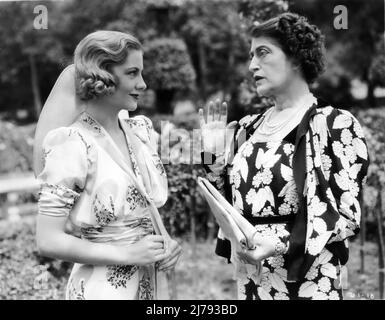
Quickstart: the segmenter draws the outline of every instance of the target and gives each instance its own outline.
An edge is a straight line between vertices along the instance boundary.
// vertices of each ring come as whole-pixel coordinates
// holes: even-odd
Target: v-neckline
[[[122,130],[125,140],[126,146],[127,146],[130,163],[124,158],[126,158],[108,131],[91,115],[85,110],[81,115],[82,119],[86,118],[86,123],[92,126],[96,131],[107,139],[109,144],[110,144],[116,153],[116,158],[111,153],[107,152],[111,159],[124,169],[126,171],[131,170],[137,178],[141,175],[140,174],[137,168],[136,160],[133,151],[132,147],[124,128],[123,120],[118,117],[119,124],[120,130]],[[90,120],[94,123],[90,123],[89,121]]]

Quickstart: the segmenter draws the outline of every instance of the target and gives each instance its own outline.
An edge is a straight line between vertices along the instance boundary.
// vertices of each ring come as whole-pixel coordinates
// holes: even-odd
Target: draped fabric
[[[130,157],[126,159],[105,129],[85,111],[71,126],[59,128],[49,132],[43,142],[44,168],[38,178],[41,184],[39,203],[39,214],[62,217],[66,217],[73,234],[87,241],[109,243],[122,246],[134,243],[147,235],[155,233],[151,201],[159,207],[163,205],[167,198],[167,176],[156,151],[155,133],[150,120],[142,115],[130,119],[126,113],[119,114],[119,123],[125,134]],[[165,274],[157,270],[155,266],[117,265],[97,266],[75,263],[68,282],[66,294],[66,299],[144,299],[167,298],[167,292],[162,292],[157,284],[165,282]],[[140,155],[133,151],[140,150]]]

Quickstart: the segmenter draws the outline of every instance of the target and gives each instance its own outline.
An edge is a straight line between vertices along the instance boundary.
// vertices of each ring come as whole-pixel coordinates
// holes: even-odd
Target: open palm
[[[225,151],[230,145],[236,123],[236,120],[227,125],[227,103],[225,102],[221,103],[218,99],[214,102],[210,101],[207,110],[207,118],[205,121],[204,113],[203,109],[199,109],[199,116],[203,147],[203,151],[212,153],[216,155],[223,155]]]

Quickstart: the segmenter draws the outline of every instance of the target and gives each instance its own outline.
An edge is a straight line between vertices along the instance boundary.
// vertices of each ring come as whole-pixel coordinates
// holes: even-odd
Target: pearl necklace
[[[286,117],[283,121],[279,122],[280,123],[273,124],[271,120],[272,115],[276,107],[271,108],[265,112],[258,124],[257,130],[260,135],[267,136],[271,136],[276,134],[284,129],[297,119],[298,116],[302,116],[308,109],[308,108],[312,106],[314,102],[316,103],[315,97],[311,94],[309,94],[300,99],[294,108],[289,111],[291,111],[290,115]]]

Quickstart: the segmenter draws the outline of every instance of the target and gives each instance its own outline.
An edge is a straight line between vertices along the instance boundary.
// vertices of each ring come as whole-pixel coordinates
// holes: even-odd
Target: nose
[[[138,91],[139,90],[142,91],[146,90],[147,86],[145,82],[144,81],[143,77],[141,74],[140,78],[139,82],[138,82],[136,87]]]
[[[259,62],[258,60],[254,55],[250,62],[249,67],[249,71],[253,73],[258,70],[260,69]]]

